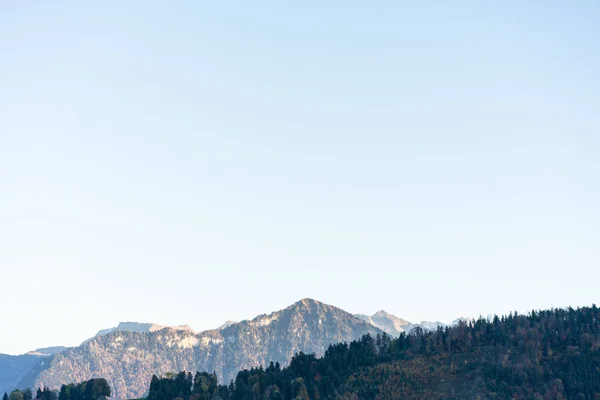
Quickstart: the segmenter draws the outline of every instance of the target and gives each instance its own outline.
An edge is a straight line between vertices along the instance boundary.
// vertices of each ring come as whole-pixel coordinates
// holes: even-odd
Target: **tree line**
[[[62,385],[59,391],[52,390],[47,387],[37,389],[35,397],[35,400],[102,400],[111,396],[111,390],[106,380],[102,378],[95,378],[76,384],[72,383],[67,385]],[[33,400],[32,390],[28,388],[23,390],[14,390],[9,394],[4,392],[3,400]]]

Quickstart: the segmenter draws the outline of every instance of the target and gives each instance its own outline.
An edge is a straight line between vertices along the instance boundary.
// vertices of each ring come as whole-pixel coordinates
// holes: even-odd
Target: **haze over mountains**
[[[261,315],[253,319],[239,322],[228,321],[216,329],[196,333],[187,325],[172,327],[148,323],[122,322],[116,327],[102,330],[76,347],[40,349],[27,355],[0,357],[0,368],[11,372],[0,376],[7,377],[0,381],[0,392],[15,388],[47,386],[57,390],[64,382],[78,382],[100,376],[106,378],[113,389],[113,399],[142,397],[147,389],[147,382],[152,375],[181,370],[198,370],[215,371],[222,382],[228,382],[240,369],[267,364],[272,360],[285,365],[295,353],[302,351],[322,355],[331,343],[350,341],[368,333],[373,335],[384,332],[394,336],[423,324],[414,324],[381,310],[372,316],[354,315],[335,307],[310,299],[304,299],[280,311]],[[437,327],[437,323],[428,323],[430,327]],[[13,360],[19,360],[18,366]]]

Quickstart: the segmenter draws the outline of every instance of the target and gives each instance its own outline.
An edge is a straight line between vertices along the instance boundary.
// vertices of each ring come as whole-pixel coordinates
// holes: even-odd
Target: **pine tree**
[[[63,384],[59,392],[58,400],[69,400],[69,396],[67,392],[67,386]]]
[[[229,398],[231,398],[233,399],[235,395],[235,387],[234,382],[232,379],[229,384],[228,389]]]

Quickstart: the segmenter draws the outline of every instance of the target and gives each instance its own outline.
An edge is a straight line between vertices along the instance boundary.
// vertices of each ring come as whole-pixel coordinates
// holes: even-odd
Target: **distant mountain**
[[[438,321],[433,322],[429,321],[421,321],[420,323],[410,324],[410,325],[406,327],[406,331],[410,332],[411,331],[418,327],[426,331],[434,331],[438,329],[438,327],[442,327],[443,328],[447,326],[451,326],[455,324],[455,323],[448,325]]]
[[[50,347],[48,348],[36,349],[25,354],[13,356],[14,355],[0,354],[0,395],[5,392],[9,392],[16,388],[18,384],[23,378],[32,368],[36,364],[54,354],[58,353],[68,348],[65,347]]]
[[[56,347],[51,347],[36,349],[25,354],[30,355],[35,355],[43,357],[47,357],[51,355],[59,353],[67,349],[69,347],[59,346],[54,346]]]
[[[5,354],[0,354],[0,395],[5,392],[9,392],[14,389],[22,377],[40,360],[40,356],[27,354],[14,356]]]
[[[402,332],[407,331],[412,324],[404,319],[400,318],[381,310],[371,316],[364,315],[360,314],[356,314],[356,317],[362,319],[392,336],[397,337]]]
[[[21,381],[27,381],[26,377],[36,373],[41,368],[46,367],[50,357],[68,349],[68,347],[60,346],[41,348],[30,351],[25,354],[13,356],[12,355],[0,354],[0,395],[5,392],[9,392],[17,388],[22,388],[25,386],[19,385]],[[154,332],[166,328],[167,326],[150,323],[122,322],[117,327],[101,330],[94,337],[105,335],[114,332],[124,331],[135,332]],[[187,325],[168,327],[175,330],[189,331],[194,331]],[[83,342],[86,343],[94,338],[90,338]],[[31,369],[35,366],[34,370]]]
[[[185,331],[194,332],[188,325],[172,326],[160,325],[152,323],[128,322],[122,322],[116,327],[101,330],[92,338],[86,340],[82,343],[84,344],[90,341],[94,338],[112,333],[113,332],[136,332],[140,333],[149,332],[153,332],[168,328],[175,330],[181,331]]]
[[[437,330],[438,326],[443,327],[448,325],[438,321],[434,322],[426,321],[422,321],[419,323],[411,323],[404,319],[400,318],[381,310],[371,316],[360,314],[356,314],[355,316],[367,322],[394,337],[399,336],[401,332],[406,332],[408,333],[417,328],[420,328],[426,331]],[[452,323],[451,325],[457,324],[458,320]]]
[[[299,351],[322,355],[330,344],[357,339],[368,333],[375,335],[381,330],[343,310],[311,299],[304,299],[284,309],[267,315],[263,314],[249,321],[243,321],[196,334],[189,330],[178,330],[167,328],[159,330],[145,329],[141,332],[133,330],[113,330],[95,337],[89,341],[39,362],[21,382],[20,387],[31,387],[48,386],[57,390],[64,382],[79,382],[95,377],[105,377],[113,389],[112,399],[139,398],[145,394],[151,376],[180,370],[197,371],[215,371],[222,383],[233,379],[238,370],[277,361],[284,365]]]

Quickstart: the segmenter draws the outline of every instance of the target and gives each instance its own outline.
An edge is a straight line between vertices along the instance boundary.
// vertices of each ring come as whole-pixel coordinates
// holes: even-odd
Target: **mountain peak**
[[[290,315],[302,316],[324,314],[326,310],[335,310],[344,311],[335,307],[334,307],[310,298],[304,298],[279,311],[275,311],[269,314],[262,314],[249,321],[250,324],[257,326],[265,326],[281,319],[289,320]],[[284,315],[288,316],[283,318]]]
[[[217,328],[217,330],[222,330],[228,328],[228,327],[237,323],[237,321],[233,321],[229,320]]]
[[[294,303],[280,311],[292,310],[296,311],[307,310],[313,310],[317,309],[321,310],[328,309],[333,309],[337,307],[335,307],[316,300],[311,298],[304,298]]]
[[[359,314],[356,315],[356,317],[360,318],[374,326],[393,336],[398,336],[402,332],[409,330],[412,325],[411,323],[407,321],[392,314],[390,314],[383,310],[380,310],[371,316]]]
[[[300,300],[301,303],[305,305],[317,303],[320,303],[315,300],[310,298],[304,298]]]
[[[388,313],[384,310],[379,310],[381,311],[377,311],[373,316],[374,317],[378,316],[383,317],[396,317],[391,314]]]
[[[302,306],[307,307],[315,305],[325,305],[325,304],[316,300],[306,297],[308,298],[303,298],[295,303],[291,305],[291,307],[296,306]]]

